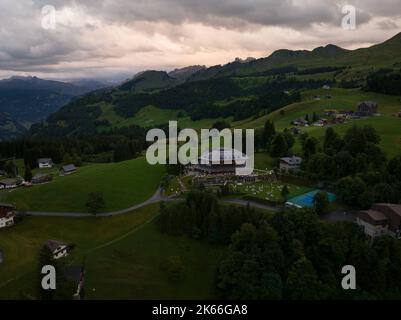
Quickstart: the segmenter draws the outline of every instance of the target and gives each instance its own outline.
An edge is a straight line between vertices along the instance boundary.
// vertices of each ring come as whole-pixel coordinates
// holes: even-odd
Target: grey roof
[[[64,275],[68,280],[72,281],[77,284],[78,283],[81,281],[82,269],[82,267],[78,266],[67,266],[63,271]]]
[[[0,181],[0,184],[11,185],[17,184],[18,182],[18,180],[14,178],[10,178],[8,179],[4,179]]]
[[[52,162],[52,159],[50,158],[42,158],[38,159],[38,162],[41,163],[45,163]]]
[[[32,180],[42,179],[40,178],[42,178],[51,176],[51,174],[45,173],[39,173],[35,174],[32,178]]]
[[[45,246],[51,250],[52,252],[56,250],[59,246],[66,246],[68,245],[60,241],[54,240],[47,240],[45,244]]]
[[[0,207],[10,208],[14,208],[14,205],[7,203],[0,203]]]
[[[362,102],[358,105],[367,104],[365,105],[369,106],[373,107],[378,105],[378,103],[373,101],[364,101]]]
[[[70,165],[66,165],[62,167],[62,170],[66,172],[71,172],[77,170],[77,169],[74,164],[68,164]]]
[[[300,157],[295,156],[291,157],[286,157],[280,158],[280,160],[288,164],[293,165],[301,164],[302,162],[302,158]]]

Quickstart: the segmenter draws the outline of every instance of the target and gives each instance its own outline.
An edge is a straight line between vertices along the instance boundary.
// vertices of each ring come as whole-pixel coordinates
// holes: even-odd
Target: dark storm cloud
[[[267,52],[278,45],[284,47],[293,48],[301,44],[308,45],[334,42],[340,45],[355,41],[356,37],[339,40],[340,36],[334,36],[329,30],[340,27],[342,18],[341,7],[346,4],[356,6],[358,25],[368,24],[373,18],[383,18],[374,25],[377,30],[390,31],[399,27],[395,18],[401,16],[401,0],[324,0],[136,0],[0,0],[0,70],[41,70],[46,71],[50,68],[58,68],[63,71],[78,68],[70,63],[88,61],[88,69],[100,62],[124,57],[137,53],[136,59],[141,60],[146,54],[154,52],[153,58],[149,58],[152,64],[157,56],[166,60],[159,65],[172,65],[177,57],[196,53],[203,50],[220,52],[234,50],[238,52],[261,51]],[[256,34],[265,27],[276,27],[295,32],[302,32],[302,36],[283,41],[272,34],[275,43],[269,45],[267,37],[258,41],[251,37],[243,38],[241,33],[250,31]],[[53,5],[62,16],[64,23],[58,24],[56,31],[44,30],[41,26],[41,8],[46,5]],[[199,24],[216,31],[223,41],[210,41],[210,30],[188,28],[192,24]],[[366,30],[358,33],[359,43],[368,43],[378,39],[377,32],[374,37]],[[209,64],[207,60],[196,63]],[[152,41],[145,38],[155,36]],[[73,19],[73,23],[68,23],[69,18]],[[267,33],[260,33],[265,37]],[[142,65],[147,61],[141,61]]]

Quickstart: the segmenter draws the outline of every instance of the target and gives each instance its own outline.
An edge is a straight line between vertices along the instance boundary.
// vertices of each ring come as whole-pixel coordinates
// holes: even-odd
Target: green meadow
[[[102,192],[106,205],[103,211],[107,212],[127,208],[133,205],[143,202],[153,195],[159,185],[161,178],[165,171],[164,166],[151,166],[147,163],[145,157],[135,159],[119,163],[97,164],[88,165],[78,168],[78,172],[68,176],[61,177],[56,175],[54,181],[48,184],[38,185],[28,188],[21,188],[13,190],[3,190],[0,194],[0,201],[11,203],[15,203],[20,210],[66,212],[87,212],[85,205],[89,192]]]
[[[10,229],[0,231],[0,245],[5,255],[5,260],[0,266],[0,299],[37,299],[36,285],[38,277],[38,253],[45,240],[54,239],[76,245],[67,259],[71,264],[85,266],[85,277],[86,299],[170,299],[189,298],[210,299],[215,297],[214,278],[217,265],[224,253],[223,248],[184,238],[177,238],[160,234],[154,221],[159,212],[159,205],[155,204],[137,210],[127,215],[103,218],[86,218],[82,219],[53,217],[28,217]],[[164,263],[172,257],[180,257],[184,268],[182,278],[179,282],[171,281],[163,267]]]
[[[323,89],[306,91],[303,94],[301,102],[290,105],[283,108],[263,117],[245,122],[240,124],[239,127],[246,128],[259,128],[263,127],[266,120],[270,119],[274,121],[277,130],[281,130],[292,127],[291,122],[298,118],[303,118],[307,114],[311,117],[314,111],[319,117],[325,117],[324,111],[329,109],[346,110],[355,110],[359,102],[369,100],[378,102],[380,116],[355,120],[351,120],[347,123],[334,125],[332,127],[341,134],[354,125],[362,126],[365,125],[370,125],[374,127],[382,138],[381,145],[390,157],[401,153],[401,119],[393,115],[401,110],[401,104],[400,97],[379,94],[367,92],[357,89],[350,90],[335,88],[328,90]],[[319,139],[322,140],[326,128],[316,127],[301,127],[302,130]],[[320,96],[322,100],[314,100],[313,96]],[[295,151],[299,151],[299,146],[295,146]],[[325,96],[331,95],[330,99]]]
[[[242,184],[238,184],[234,185],[234,191],[244,195],[254,197],[262,200],[275,201],[282,201],[283,199],[281,192],[285,184],[282,183],[255,182],[257,183]],[[297,196],[308,192],[314,189],[301,186],[290,184],[286,184],[288,188],[289,193],[288,198],[296,197]]]

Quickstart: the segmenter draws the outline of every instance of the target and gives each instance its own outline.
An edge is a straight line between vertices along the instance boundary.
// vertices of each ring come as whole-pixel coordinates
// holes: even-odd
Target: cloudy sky
[[[401,0],[226,0],[34,0],[0,0],[0,78],[16,75],[36,75],[41,77],[65,79],[70,78],[112,77],[130,75],[146,69],[159,69],[168,70],[189,65],[199,64],[208,66],[227,63],[238,57],[265,57],[278,48],[309,49],[330,43],[351,49],[368,46],[385,40],[401,31]],[[342,9],[344,5],[353,5],[357,9],[355,30],[344,30],[341,25],[344,16]],[[53,16],[42,8],[49,5],[55,8],[55,29],[49,28]]]

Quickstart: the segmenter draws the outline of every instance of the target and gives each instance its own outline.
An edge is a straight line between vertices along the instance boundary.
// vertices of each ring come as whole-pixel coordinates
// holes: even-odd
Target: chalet
[[[198,158],[198,163],[195,167],[195,170],[202,173],[211,174],[223,174],[221,173],[235,174],[237,168],[245,168],[248,157],[238,150],[232,149],[218,148],[211,151],[206,152]]]
[[[315,122],[314,121],[313,126],[318,127],[323,127],[325,126],[325,122],[323,120],[319,120]]]
[[[59,241],[53,240],[47,240],[44,246],[48,248],[52,254],[54,259],[56,259],[56,260],[63,257],[66,257],[71,249],[72,248],[68,245]]]
[[[355,113],[355,116],[364,117],[368,117],[377,114],[378,110],[378,103],[371,101],[364,101],[359,104]]]
[[[292,124],[296,126],[308,126],[309,124],[310,123],[303,118],[300,118],[295,120],[290,124]]]
[[[14,225],[14,220],[15,216],[14,209],[15,209],[13,205],[9,204],[0,203],[0,229]]]
[[[284,157],[280,159],[280,170],[287,172],[291,170],[295,171],[299,170],[303,160],[301,157],[294,156],[292,157]]]
[[[63,166],[60,170],[60,174],[63,175],[69,175],[74,173],[78,170],[77,169],[74,164],[71,164]]]
[[[76,299],[81,299],[84,289],[84,270],[82,267],[78,266],[67,266],[63,271],[64,277],[69,281],[73,283],[75,287],[75,291],[73,294],[73,298]]]
[[[40,169],[45,168],[52,168],[53,166],[53,162],[51,158],[41,158],[39,159],[38,160],[38,164]]]
[[[360,211],[356,213],[356,223],[362,227],[366,235],[372,238],[384,235],[389,235],[396,238],[401,238],[401,205],[397,204],[374,204],[370,210]]]
[[[0,181],[0,189],[12,189],[16,188],[20,185],[20,181],[18,179],[14,178],[7,178],[9,179],[4,179]]]
[[[33,185],[34,184],[40,184],[49,182],[53,180],[53,176],[50,174],[40,173],[38,173],[33,176],[31,181]]]

